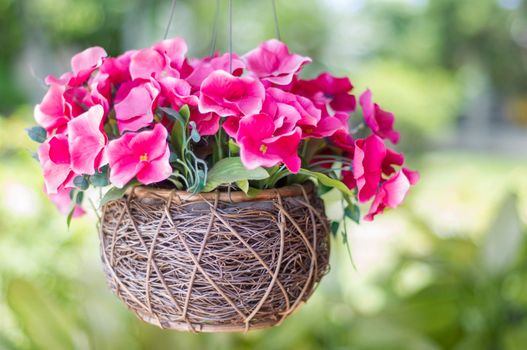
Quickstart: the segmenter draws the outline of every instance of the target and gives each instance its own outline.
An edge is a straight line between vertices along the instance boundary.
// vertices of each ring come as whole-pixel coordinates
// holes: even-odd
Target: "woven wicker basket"
[[[230,192],[204,193],[193,196],[186,192],[140,187],[130,190],[125,198],[104,205],[100,227],[101,253],[107,280],[113,292],[144,321],[165,328],[197,332],[226,332],[265,328],[279,324],[308,298],[329,268],[329,234],[322,202],[313,192],[313,185],[308,184],[263,191],[250,199],[242,192]]]

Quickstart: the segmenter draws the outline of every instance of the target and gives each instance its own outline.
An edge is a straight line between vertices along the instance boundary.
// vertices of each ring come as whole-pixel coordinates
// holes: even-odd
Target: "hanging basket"
[[[266,328],[279,324],[309,298],[318,283],[329,269],[329,232],[322,202],[314,193],[312,183],[263,191],[254,197],[248,197],[242,192],[221,192],[192,195],[186,192],[140,187],[130,190],[124,198],[110,202],[104,206],[100,224],[101,254],[107,280],[113,292],[141,319],[158,327],[195,332],[227,332]]]

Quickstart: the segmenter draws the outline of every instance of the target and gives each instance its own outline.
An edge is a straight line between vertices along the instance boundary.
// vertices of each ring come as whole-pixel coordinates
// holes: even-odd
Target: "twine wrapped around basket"
[[[322,202],[314,193],[312,183],[262,191],[255,197],[248,197],[242,192],[221,192],[192,195],[186,192],[140,187],[132,189],[125,198],[110,202],[104,206],[100,224],[101,253],[108,282],[113,292],[142,320],[163,328],[200,332],[244,331],[268,327],[279,324],[308,298],[329,268],[329,232]]]

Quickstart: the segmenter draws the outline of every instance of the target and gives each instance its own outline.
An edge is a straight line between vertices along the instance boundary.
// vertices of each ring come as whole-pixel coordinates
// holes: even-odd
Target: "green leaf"
[[[254,197],[258,195],[263,190],[252,187],[249,187],[247,192],[246,193],[248,197]]]
[[[137,186],[139,182],[135,181],[131,181],[126,185],[122,188],[113,187],[108,190],[105,194],[101,200],[100,204],[100,208],[106,204],[111,201],[116,200],[117,200],[123,197],[127,190],[129,188],[133,186]]]
[[[348,218],[357,223],[360,223],[360,215],[361,217],[360,209],[357,205],[353,203],[349,203],[347,207],[346,207],[344,211],[344,215],[347,219]]]
[[[228,143],[228,147],[231,153],[231,154],[235,155],[239,154],[240,149],[239,147],[234,140],[230,139],[229,139]]]
[[[180,108],[179,113],[182,116],[186,122],[188,122],[190,118],[190,110],[188,106],[189,105],[184,105]]]
[[[186,144],[187,140],[187,133],[186,135],[187,128],[187,124],[188,120],[179,113],[170,108],[161,107],[160,110],[162,110],[174,123],[170,136],[171,142],[174,147],[179,158],[184,159],[184,148]]]
[[[261,167],[250,170],[245,168],[239,157],[232,157],[230,158],[224,158],[217,163],[209,170],[207,182],[203,190],[205,192],[209,192],[223,184],[229,184],[244,180],[261,180],[269,177],[269,175],[265,169]]]
[[[73,184],[79,189],[83,191],[88,189],[89,187],[89,183],[86,177],[84,176],[76,176],[73,180]]]
[[[70,206],[68,212],[67,218],[66,222],[69,230],[71,223],[75,209],[77,205],[81,205],[84,197],[84,192],[77,190],[79,189],[74,189],[69,192],[69,193],[71,200]]]
[[[102,168],[100,172],[96,172],[94,175],[90,176],[90,181],[94,187],[104,187],[108,185],[109,185],[108,172],[108,166],[106,166]]]
[[[46,140],[47,136],[47,134],[46,130],[42,127],[38,126],[35,126],[31,128],[27,128],[26,131],[31,140],[32,140],[38,143],[42,143]]]
[[[63,312],[64,308],[64,304],[60,304],[55,300],[51,299],[44,291],[36,288],[30,283],[24,280],[18,279],[14,279],[7,285],[6,298],[8,304],[19,324],[24,332],[34,345],[30,348],[49,349],[73,349],[78,347],[72,335],[77,334],[79,330],[74,327],[74,321]]]
[[[323,185],[334,188],[338,189],[342,193],[347,196],[354,197],[354,193],[342,182],[340,180],[334,179],[322,173],[312,171],[304,169],[300,169],[300,173],[311,176],[319,181]]]
[[[237,181],[236,184],[243,192],[247,194],[249,190],[249,184],[248,180],[239,180],[241,181]]]
[[[333,236],[336,236],[339,230],[340,226],[340,222],[336,221],[332,221],[331,224],[331,232]]]

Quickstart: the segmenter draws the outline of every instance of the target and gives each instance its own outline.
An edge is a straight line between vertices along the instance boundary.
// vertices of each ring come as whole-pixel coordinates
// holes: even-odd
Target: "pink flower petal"
[[[210,74],[203,82],[200,89],[200,96],[198,105],[201,113],[214,112],[221,116],[234,116],[256,114],[261,110],[262,104],[265,97],[265,91],[263,85],[256,79],[249,77],[236,77],[222,70],[217,70]]]
[[[136,52],[131,56],[130,67],[130,75],[133,80],[140,78],[144,79],[148,79],[153,76],[159,76],[164,69],[166,65],[165,59],[162,54],[155,50],[150,48],[146,48]]]
[[[88,111],[69,122],[68,127],[68,139],[71,156],[71,167],[73,171],[79,174],[86,174],[93,175],[97,169],[104,165],[100,163],[102,154],[107,142],[107,138],[103,131],[103,126],[104,110],[101,105],[91,107]]]
[[[273,83],[279,85],[286,85],[291,83],[294,75],[298,73],[303,65],[312,62],[310,58],[301,56],[296,54],[290,54],[287,45],[275,39],[271,39],[263,43],[257,48],[249,52],[243,57],[249,70],[259,78]]]
[[[389,139],[392,143],[397,144],[400,137],[399,133],[393,129],[394,123],[394,115],[381,109],[378,104],[374,103],[372,99],[372,93],[368,88],[360,97],[359,101],[363,110],[364,118],[366,125],[376,134],[385,139]]]
[[[132,132],[124,134],[121,138],[110,141],[107,151],[110,168],[110,182],[116,186],[121,188],[127,184],[132,179],[137,176],[139,181],[146,184],[162,181],[170,175],[167,168],[170,168],[169,159],[170,155],[167,142],[168,131],[160,124],[155,124],[154,129],[135,133]]]

